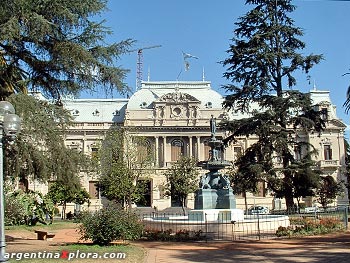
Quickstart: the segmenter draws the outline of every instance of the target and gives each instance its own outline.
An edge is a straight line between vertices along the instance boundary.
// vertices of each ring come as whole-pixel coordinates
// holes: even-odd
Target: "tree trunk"
[[[245,205],[245,213],[248,214],[248,205],[246,191],[243,192],[243,193]]]
[[[294,202],[293,195],[289,194],[288,195],[286,191],[285,195],[285,199],[286,203],[287,211],[293,211],[295,206]]]
[[[298,213],[300,214],[300,197],[298,197],[297,199],[296,197],[298,209]]]
[[[181,205],[184,217],[185,215],[186,217],[186,213],[185,206],[186,198],[182,198],[180,199],[181,201]]]
[[[292,211],[294,212],[295,207],[294,202],[293,187],[293,183],[292,176],[287,170],[284,174],[283,182],[284,194],[286,202],[287,211]],[[283,158],[283,168],[286,169],[288,168],[289,162],[288,156],[288,152],[284,151],[282,153],[284,157]]]
[[[63,220],[66,219],[66,202],[64,202],[62,208],[62,218]]]

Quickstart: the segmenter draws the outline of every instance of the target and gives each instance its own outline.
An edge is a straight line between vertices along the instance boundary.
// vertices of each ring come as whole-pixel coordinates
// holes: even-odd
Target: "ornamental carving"
[[[331,145],[332,143],[330,139],[329,138],[325,138],[321,140],[320,144],[323,145]]]
[[[331,105],[329,101],[322,101],[320,102],[316,105],[323,106],[327,106]]]
[[[195,102],[199,102],[196,98],[188,94],[179,92],[172,92],[174,93],[169,93],[162,96],[156,101],[161,102],[170,102],[177,103],[190,102],[188,101]]]

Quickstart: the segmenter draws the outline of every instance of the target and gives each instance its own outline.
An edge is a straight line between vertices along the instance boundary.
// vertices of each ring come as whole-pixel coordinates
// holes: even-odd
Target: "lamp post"
[[[5,229],[4,220],[4,187],[3,182],[4,184],[3,167],[3,144],[4,138],[11,142],[15,139],[16,135],[20,128],[21,121],[18,115],[14,114],[15,110],[12,104],[6,101],[0,101],[0,262],[7,262],[5,255],[5,247],[6,243],[4,229]]]

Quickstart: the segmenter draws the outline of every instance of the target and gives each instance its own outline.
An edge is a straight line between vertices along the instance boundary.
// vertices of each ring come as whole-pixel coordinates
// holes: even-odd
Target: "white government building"
[[[85,154],[94,155],[98,150],[98,146],[108,130],[113,126],[133,127],[139,136],[145,136],[155,151],[155,160],[153,174],[143,180],[147,180],[148,192],[145,205],[160,210],[178,205],[174,200],[164,194],[165,171],[179,158],[179,153],[196,158],[200,161],[208,160],[209,154],[209,147],[205,142],[211,137],[209,121],[212,115],[216,118],[218,123],[223,119],[238,119],[244,117],[239,113],[228,112],[222,109],[223,96],[213,90],[209,81],[155,81],[151,82],[142,82],[142,87],[127,99],[67,99],[63,101],[65,107],[70,110],[76,121],[66,137],[66,146],[82,150]],[[322,91],[314,89],[309,92],[313,102],[323,113],[323,117],[327,119],[327,128],[320,134],[306,134],[307,140],[320,150],[316,160],[319,167],[325,175],[331,175],[339,181],[347,181],[344,175],[345,169],[344,134],[346,126],[336,115],[336,106],[331,103],[329,91]],[[248,205],[261,204],[273,209],[284,208],[284,200],[276,200],[261,182],[258,194],[248,194]],[[91,196],[91,203],[89,209],[98,209],[101,205],[101,196],[96,187],[97,177],[85,174],[82,178],[82,184],[89,192]],[[232,161],[254,141],[254,137],[241,137],[237,143],[231,143],[225,150],[225,160]],[[348,205],[347,192],[336,200],[334,205]],[[244,209],[244,197],[236,196],[238,208]],[[188,208],[194,208],[194,194],[188,197]],[[217,137],[225,138],[228,134],[218,129]],[[307,206],[312,206],[312,198],[303,198]],[[41,185],[40,188],[43,192],[47,192],[47,185]],[[32,189],[34,181],[28,186]],[[35,189],[40,189],[38,184]],[[71,209],[75,208],[72,204]]]

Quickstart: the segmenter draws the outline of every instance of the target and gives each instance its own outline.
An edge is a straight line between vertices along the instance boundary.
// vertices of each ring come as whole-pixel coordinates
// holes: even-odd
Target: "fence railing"
[[[219,214],[214,221],[210,215],[211,220],[207,220],[206,215],[203,219],[203,216],[197,217],[193,214],[190,218],[182,213],[163,213],[159,212],[147,213],[141,213],[140,216],[147,231],[157,231],[173,233],[174,234],[186,231],[193,235],[201,235],[204,240],[257,240],[269,238],[276,238],[276,231],[281,227],[292,229],[300,226],[306,222],[311,222],[315,225],[330,221],[340,223],[344,229],[348,227],[348,213],[347,209],[333,208],[325,211],[309,213],[289,213],[280,210],[278,214],[263,214],[245,215],[243,221],[232,221],[229,214]]]

